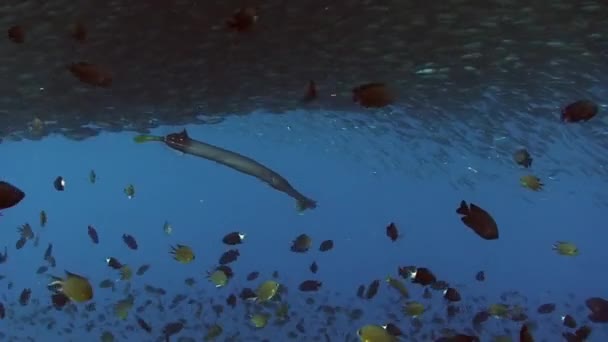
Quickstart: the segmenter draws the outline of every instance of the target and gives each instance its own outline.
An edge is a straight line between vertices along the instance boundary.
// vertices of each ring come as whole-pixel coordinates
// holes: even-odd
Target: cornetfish
[[[169,134],[163,137],[145,135],[137,136],[135,142],[157,141],[161,141],[171,148],[181,152],[213,161],[229,167],[240,172],[253,176],[268,184],[275,189],[285,193],[296,200],[296,207],[298,211],[302,211],[316,208],[317,202],[305,196],[295,189],[286,179],[276,172],[253,159],[232,151],[196,140],[190,138],[185,129],[180,132]]]

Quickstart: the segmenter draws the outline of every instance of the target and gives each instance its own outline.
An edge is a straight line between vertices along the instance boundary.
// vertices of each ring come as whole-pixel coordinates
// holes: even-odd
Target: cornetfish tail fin
[[[306,198],[301,198],[303,199],[296,200],[296,210],[300,213],[308,209],[312,209],[316,208],[317,204],[316,201]]]
[[[138,135],[133,138],[133,139],[135,143],[141,143],[155,141],[161,142],[164,141],[164,137],[160,136],[146,135]]]

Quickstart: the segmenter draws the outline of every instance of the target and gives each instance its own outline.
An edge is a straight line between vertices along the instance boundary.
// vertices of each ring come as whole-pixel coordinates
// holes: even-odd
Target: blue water
[[[0,146],[2,179],[20,187],[28,195],[20,205],[2,212],[0,239],[9,248],[9,262],[0,265],[2,300],[9,312],[0,327],[7,340],[66,341],[98,340],[103,331],[112,331],[117,340],[156,341],[164,324],[182,318],[188,321],[180,335],[201,340],[210,324],[219,323],[225,330],[220,340],[239,332],[239,341],[288,341],[287,335],[302,318],[307,331],[293,340],[313,342],[324,328],[332,341],[356,340],[355,331],[363,325],[394,322],[408,335],[413,323],[401,311],[397,294],[383,282],[378,296],[370,301],[355,297],[357,286],[397,275],[398,266],[425,266],[462,292],[462,312],[445,326],[430,322],[434,315],[445,316],[445,305],[437,291],[432,300],[421,299],[422,286],[408,284],[413,299],[427,304],[428,310],[421,318],[424,331],[439,335],[445,327],[464,333],[475,313],[494,303],[520,304],[536,324],[535,337],[541,341],[562,341],[560,315],[571,314],[582,324],[587,322],[584,300],[592,296],[607,297],[606,254],[606,179],[589,168],[588,174],[581,173],[582,164],[554,163],[554,159],[583,158],[567,139],[546,141],[541,155],[536,156],[532,171],[547,183],[544,192],[533,192],[519,186],[519,177],[527,172],[512,163],[508,152],[518,145],[501,134],[492,135],[488,146],[471,137],[470,149],[455,137],[436,138],[441,130],[419,130],[409,138],[384,131],[356,116],[348,125],[322,113],[298,112],[285,116],[259,114],[230,118],[219,125],[162,127],[151,133],[163,135],[186,128],[191,137],[248,155],[279,172],[302,193],[318,202],[318,208],[298,216],[292,199],[257,180],[208,161],[176,152],[159,143],[133,144],[134,133],[109,133],[77,143],[54,135],[39,141],[3,142]],[[223,304],[227,296],[271,278],[272,271],[279,271],[279,282],[289,290],[285,298],[291,305],[291,322],[282,327],[250,328],[243,302],[217,317],[210,303]],[[64,269],[86,276],[95,284],[96,312],[86,314],[81,303],[77,314],[51,309],[47,275],[36,275],[48,243],[53,243],[57,267],[47,273],[61,276]],[[110,255],[135,268],[150,263],[150,271],[129,281],[137,303],[124,322],[113,317],[112,304],[126,297],[120,281],[115,292],[96,287],[104,278],[118,279],[118,274],[104,263]],[[231,230],[247,233],[239,261],[231,265],[236,274],[227,287],[216,290],[204,275],[216,266],[221,253],[227,249],[220,239]],[[493,214],[502,235],[498,241],[484,241],[463,225],[455,211],[460,201],[474,202]],[[142,290],[145,283],[164,288],[168,293],[159,300],[166,308],[162,313],[154,304],[138,315],[155,327],[152,336],[137,328],[134,309],[153,297]],[[479,335],[484,342],[506,332],[516,340],[521,323],[491,318]],[[322,304],[365,310],[362,319],[351,321],[344,312],[335,313],[336,322],[328,326],[325,314],[316,308]],[[16,228],[28,221],[41,239],[37,248],[30,241],[22,250],[15,250]],[[171,244],[191,245],[197,260],[187,266],[174,262],[169,253]],[[176,294],[185,294],[206,306],[202,320],[193,317],[194,306],[183,302],[176,310],[167,309]],[[305,255],[289,252],[292,239],[303,232],[313,237],[314,248]],[[550,247],[556,240],[574,241],[582,252],[578,257],[560,257]],[[318,279],[324,283],[319,293],[300,294],[296,286],[305,279]],[[595,141],[580,126],[554,126],[564,134],[575,134],[580,141]],[[395,221],[403,236],[394,244],[385,235],[385,226]],[[608,331],[604,325],[592,324],[592,341],[606,341]],[[125,232],[134,236],[140,245],[137,251],[129,250],[120,239]],[[22,288],[32,288],[32,303],[21,307],[17,301]],[[536,306],[549,302],[559,305],[553,314],[538,316]],[[93,246],[87,235],[87,225],[96,226],[101,244]],[[324,254],[317,250],[319,242],[333,238],[335,249]],[[66,190],[58,193],[51,184],[58,175],[66,179]],[[129,184],[135,185],[136,197],[129,200],[122,191]],[[244,280],[249,271],[260,271],[262,276],[252,283]],[[48,225],[42,229],[38,222],[41,209],[48,213]],[[173,225],[173,233],[167,236],[162,229],[165,220]],[[313,260],[320,265],[316,276],[307,269]],[[475,281],[476,272],[485,270],[486,282]],[[94,169],[98,177],[94,185],[88,180],[89,171]],[[193,288],[183,284],[188,276],[198,280]],[[83,329],[89,320],[95,322],[91,332]],[[516,292],[520,295],[500,298],[507,292]],[[304,302],[309,296],[315,298],[313,306]],[[49,321],[58,322],[52,329],[46,328]],[[73,332],[62,330],[71,324]]]

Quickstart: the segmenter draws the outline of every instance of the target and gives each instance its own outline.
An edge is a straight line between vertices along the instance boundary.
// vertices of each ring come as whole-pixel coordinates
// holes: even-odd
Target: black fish
[[[43,260],[48,260],[52,255],[52,251],[53,247],[52,243],[49,243],[46,250],[45,251],[43,258]]]
[[[233,294],[231,294],[231,295],[227,297],[226,302],[227,305],[233,308],[236,306],[237,301],[237,297]],[[255,297],[255,294],[254,295]]]
[[[398,239],[399,235],[399,232],[397,227],[395,223],[391,222],[386,228],[386,234],[389,239],[394,242]]]
[[[368,287],[366,292],[365,294],[365,298],[367,299],[371,299],[375,297],[378,292],[379,288],[380,282],[379,280],[373,280]]]
[[[64,191],[65,189],[65,181],[63,177],[59,176],[54,180],[53,184],[54,188],[58,191]]]
[[[318,270],[318,266],[316,262],[312,261],[314,262],[310,265],[310,271],[314,274],[316,274]]]
[[[333,249],[334,245],[334,244],[333,240],[324,240],[320,245],[319,249],[321,252],[325,252],[330,250]]]
[[[99,239],[98,234],[95,228],[91,225],[89,225],[88,228],[88,234],[91,240],[94,244],[98,244],[99,243]]]
[[[224,244],[230,245],[234,245],[241,244],[244,238],[245,238],[245,234],[238,232],[232,232],[225,235],[222,240]]]
[[[24,199],[25,195],[23,191],[11,184],[0,180],[0,210],[7,209],[12,207],[20,203]]]
[[[116,258],[112,257],[110,257],[106,259],[108,266],[114,269],[121,269],[123,266],[123,264],[119,262]]]
[[[138,245],[134,237],[128,234],[124,234],[123,233],[122,238],[124,242],[129,248],[133,250],[137,250],[138,249]]]
[[[22,237],[21,238],[17,240],[16,245],[15,244],[16,249],[20,249],[24,247],[24,246],[27,241],[27,239]]]
[[[250,288],[243,288],[240,293],[239,296],[242,300],[247,300],[252,299],[257,297],[257,294]]]
[[[0,253],[0,264],[5,263],[7,262],[8,258],[8,254],[7,247],[5,246],[4,250],[4,254]]]
[[[307,280],[300,283],[299,287],[298,287],[300,291],[305,292],[312,292],[317,291],[321,288],[322,284],[323,283],[315,280]]]
[[[219,264],[221,265],[225,265],[236,261],[240,255],[239,251],[235,249],[231,249],[233,250],[229,250],[222,254],[222,255],[219,260]]]
[[[152,332],[152,327],[146,322],[141,318],[138,316],[136,316],[136,319],[139,326],[141,328],[147,332],[150,333]]]
[[[177,334],[183,329],[184,325],[183,323],[178,321],[179,322],[172,322],[165,325],[163,329],[163,333],[167,339],[171,336]]]
[[[258,278],[259,274],[259,272],[255,271],[250,273],[249,273],[246,278],[248,281],[252,281]]]
[[[31,297],[31,289],[27,288],[23,289],[19,297],[19,301],[20,305],[25,306],[28,304]]]

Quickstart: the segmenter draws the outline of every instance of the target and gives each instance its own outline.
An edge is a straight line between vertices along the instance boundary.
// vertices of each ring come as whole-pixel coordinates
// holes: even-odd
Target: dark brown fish
[[[546,303],[541,305],[537,308],[537,312],[540,314],[547,314],[551,313],[556,310],[556,305],[553,303]]]
[[[481,282],[485,281],[485,273],[484,271],[480,271],[476,274],[475,278],[476,280]]]
[[[99,66],[86,62],[77,62],[79,63],[74,63],[68,66],[68,70],[77,78],[82,82],[91,85],[101,87],[110,87],[112,84],[112,75],[106,70]]]
[[[228,29],[238,32],[246,32],[252,30],[258,19],[257,11],[256,8],[250,7],[245,8],[240,8],[235,11],[231,18],[226,21],[226,25]]]
[[[239,296],[242,300],[247,300],[252,299],[257,297],[257,295],[254,290],[253,290],[250,288],[243,288],[240,293]]]
[[[316,274],[318,270],[318,266],[316,262],[314,260],[313,262],[310,266],[309,268],[312,273],[315,274]]]
[[[562,335],[566,340],[566,342],[584,342],[588,341],[588,339],[591,333],[591,328],[587,326],[583,326],[579,328],[574,332],[575,333],[569,332],[562,333]]]
[[[310,80],[304,97],[302,101],[307,103],[311,102],[317,98],[318,96],[317,86],[313,80]]]
[[[569,328],[573,329],[577,327],[577,323],[576,321],[571,315],[567,314],[562,319],[563,325]]]
[[[298,287],[300,291],[305,292],[312,292],[317,291],[321,288],[322,284],[323,283],[315,280],[307,280],[300,283],[299,287]]]
[[[396,337],[401,336],[403,335],[402,330],[394,324],[392,323],[387,323],[385,327],[386,331],[391,335]]]
[[[117,270],[121,269],[123,266],[123,264],[117,259],[113,257],[110,257],[106,259],[106,261],[109,267],[110,267]]]
[[[519,342],[534,342],[534,339],[528,328],[529,327],[525,324],[524,323],[521,327],[519,334]]]
[[[247,276],[247,278],[246,276],[247,281],[252,281],[258,278],[259,276],[259,272],[255,271],[254,272],[250,272]]]
[[[368,108],[379,108],[384,107],[393,103],[395,99],[385,83],[369,83],[358,86],[352,89],[353,97],[353,101],[360,104],[362,106]]]
[[[224,244],[231,245],[235,245],[240,244],[242,243],[244,238],[245,238],[245,234],[238,232],[232,232],[225,235],[222,240]]]
[[[4,181],[0,181],[0,210],[8,209],[15,206],[21,202],[25,198],[25,193],[21,190],[15,186],[9,183]]]
[[[25,306],[29,303],[31,296],[31,289],[27,288],[23,289],[19,297],[19,301],[20,305]]]
[[[81,43],[87,42],[86,41],[88,36],[88,32],[84,24],[80,23],[76,23],[73,27],[71,33],[71,37],[75,40]]]
[[[87,228],[87,231],[89,236],[91,240],[94,244],[98,244],[99,243],[99,239],[98,234],[95,228],[91,225],[90,224]]]
[[[20,44],[25,42],[25,33],[24,29],[20,26],[16,25],[11,27],[7,30],[8,39],[17,44]]]
[[[166,339],[170,338],[169,337],[179,333],[184,328],[184,324],[180,321],[176,321],[178,322],[172,322],[165,325],[162,332]]]
[[[8,251],[6,246],[5,245],[4,252],[5,253],[0,253],[0,264],[6,263],[8,259]]]
[[[320,244],[319,251],[324,252],[326,252],[334,248],[334,244],[333,240],[325,240]]]
[[[135,238],[131,235],[127,234],[123,234],[122,237],[123,242],[131,249],[133,250],[137,250],[138,248],[138,244]]]
[[[568,105],[562,109],[561,118],[563,122],[574,122],[587,121],[597,115],[598,111],[598,105],[592,101],[586,100],[579,100]]]
[[[152,332],[152,328],[148,323],[138,316],[136,316],[136,319],[139,326],[141,328],[145,331],[149,333],[150,333]]]
[[[464,216],[461,219],[463,223],[474,231],[479,236],[487,240],[494,240],[499,238],[499,234],[497,224],[491,215],[483,209],[472,203],[468,207],[466,202],[464,200],[460,202],[460,207],[455,211],[459,214]]]
[[[219,260],[219,264],[221,265],[225,265],[236,261],[240,255],[239,251],[235,249],[232,249],[227,251],[222,254]]]
[[[459,292],[455,289],[450,287],[446,289],[444,293],[444,297],[447,301],[452,302],[458,302],[461,300],[461,296]]]
[[[147,272],[149,270],[150,266],[151,265],[145,264],[137,268],[136,275],[141,276]]]
[[[592,322],[597,323],[608,323],[608,301],[602,298],[598,297],[594,297],[587,299],[585,303],[587,307],[592,312],[587,316]]]
[[[27,241],[27,239],[23,237],[22,237],[18,239],[15,245],[15,248],[19,250],[20,249],[24,247]]]
[[[56,293],[51,296],[52,303],[55,309],[59,310],[63,308],[70,301],[68,297],[62,293]]]
[[[365,285],[360,285],[357,290],[357,297],[362,298],[363,300],[364,296],[365,290]]]
[[[391,222],[386,228],[386,235],[391,241],[395,242],[399,237],[399,231],[395,223],[393,222]]]
[[[373,280],[369,285],[365,294],[365,298],[368,299],[373,299],[377,294],[379,289],[380,281],[378,280]]]
[[[237,302],[237,297],[233,294],[232,294],[227,297],[226,302],[227,305],[233,308],[236,306]],[[255,297],[255,292],[254,295]]]
[[[412,278],[412,282],[415,283],[419,284],[423,286],[427,286],[432,284],[436,282],[437,280],[435,276],[429,269],[424,267],[419,267],[421,268],[417,268]]]

